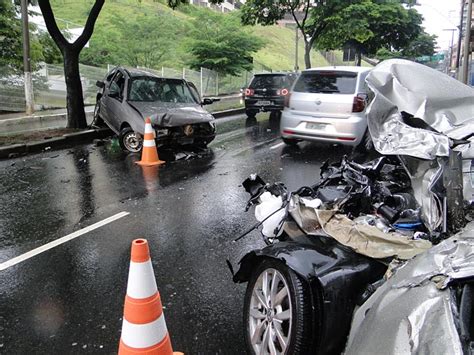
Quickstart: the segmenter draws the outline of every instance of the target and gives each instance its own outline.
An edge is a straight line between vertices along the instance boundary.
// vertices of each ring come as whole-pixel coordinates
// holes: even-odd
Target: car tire
[[[122,149],[129,152],[134,153],[140,152],[142,148],[143,144],[143,140],[141,136],[137,133],[130,127],[126,127],[121,130],[119,137],[119,142]]]
[[[282,136],[282,141],[287,145],[291,146],[295,146],[297,145],[299,141],[295,139],[287,138],[283,138]]]
[[[374,150],[374,147],[373,142],[368,129],[367,128],[362,139],[357,148],[360,152],[370,152]]]
[[[257,113],[257,111],[255,110],[246,110],[246,114],[248,118],[255,118],[255,117]]]
[[[306,354],[314,352],[312,348],[314,336],[312,327],[313,323],[312,302],[309,286],[302,278],[280,261],[272,259],[266,259],[255,270],[248,283],[244,301],[244,325],[245,339],[248,351],[252,354],[267,353],[290,354]],[[272,293],[271,288],[274,281],[276,290]]]

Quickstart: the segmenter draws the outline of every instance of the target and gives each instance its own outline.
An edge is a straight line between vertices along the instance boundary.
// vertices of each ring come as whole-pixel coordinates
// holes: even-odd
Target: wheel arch
[[[320,314],[320,317],[314,317],[314,334],[317,338],[318,352],[325,353],[339,353],[343,351],[349,332],[353,311],[360,296],[368,284],[380,279],[385,271],[385,267],[380,267],[377,262],[351,251],[334,241],[327,243],[311,245],[293,242],[280,242],[246,254],[241,260],[239,270],[234,274],[233,279],[236,283],[248,282],[253,272],[262,260],[273,259],[280,261],[300,276],[309,284],[312,295],[313,314]]]

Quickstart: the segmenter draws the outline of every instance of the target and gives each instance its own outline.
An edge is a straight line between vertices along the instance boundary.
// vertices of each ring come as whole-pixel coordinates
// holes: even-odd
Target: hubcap
[[[139,136],[134,132],[130,132],[125,135],[123,139],[123,143],[126,149],[132,152],[139,152],[141,148],[142,144],[142,140],[140,136]]]
[[[254,286],[250,302],[249,315],[249,335],[252,348],[256,354],[282,354],[286,353],[290,337],[292,320],[292,311],[290,290],[284,277],[278,270],[270,268],[263,271],[259,276]]]

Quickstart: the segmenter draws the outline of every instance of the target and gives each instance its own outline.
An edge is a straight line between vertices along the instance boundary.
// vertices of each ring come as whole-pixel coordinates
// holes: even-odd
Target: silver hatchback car
[[[283,141],[287,144],[295,144],[301,140],[315,141],[355,146],[362,142],[367,130],[367,124],[365,112],[368,101],[368,90],[365,79],[371,68],[348,66],[334,66],[314,68],[303,71],[295,82],[290,93],[287,98],[281,120],[280,129]]]

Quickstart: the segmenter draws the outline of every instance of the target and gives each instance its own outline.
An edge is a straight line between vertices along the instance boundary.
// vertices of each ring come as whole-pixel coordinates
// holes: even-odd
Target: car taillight
[[[249,88],[246,88],[245,91],[245,96],[253,96],[254,94],[254,90]]]
[[[285,107],[289,107],[290,101],[291,93],[288,92],[285,96],[284,99],[284,105]]]
[[[282,96],[287,96],[289,93],[288,89],[284,88],[285,89],[281,89],[277,90],[277,95]]]
[[[356,113],[359,112],[363,112],[366,106],[366,100],[367,96],[364,94],[358,94],[358,95],[354,97],[353,103],[352,112]]]

